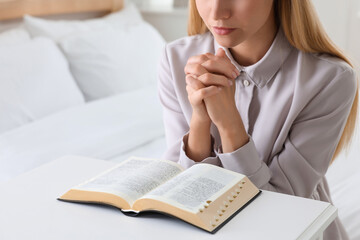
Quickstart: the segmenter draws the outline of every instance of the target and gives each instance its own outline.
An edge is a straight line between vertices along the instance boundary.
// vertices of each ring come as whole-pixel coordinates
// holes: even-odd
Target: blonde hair
[[[309,53],[326,53],[339,58],[345,61],[352,67],[354,67],[350,60],[342,52],[330,39],[323,28],[312,3],[311,0],[274,0],[274,11],[277,24],[281,26],[290,44],[301,51]],[[358,107],[358,86],[355,97],[355,98],[343,132],[332,159],[331,164],[342,150],[346,149],[349,147],[356,128]],[[198,13],[195,0],[189,0],[189,11],[188,34],[189,36],[198,34],[202,34],[209,31]]]

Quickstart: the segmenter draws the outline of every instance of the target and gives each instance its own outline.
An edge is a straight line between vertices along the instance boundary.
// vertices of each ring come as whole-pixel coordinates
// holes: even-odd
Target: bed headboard
[[[111,12],[119,10],[123,8],[123,0],[0,0],[0,20],[6,20],[20,18],[25,14],[29,14],[34,16],[51,15],[71,13],[90,12],[95,12],[99,11],[107,12]]]

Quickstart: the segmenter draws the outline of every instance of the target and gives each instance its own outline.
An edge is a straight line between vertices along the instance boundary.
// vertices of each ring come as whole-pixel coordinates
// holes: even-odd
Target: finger
[[[223,48],[219,48],[217,51],[216,56],[223,57],[223,58],[227,58],[227,56],[224,49]]]
[[[216,56],[214,54],[210,53],[205,53],[204,55],[209,59],[213,59],[215,57],[216,59]]]
[[[197,76],[199,76],[203,74],[208,72],[205,67],[200,64],[196,64],[198,63],[194,64],[186,64],[185,68],[184,69],[185,74],[191,74]]]
[[[204,102],[200,99],[196,97],[195,97],[194,93],[197,91],[195,90],[189,85],[187,85],[186,88],[188,95],[188,99],[190,103],[193,107],[196,106],[204,104],[202,103]]]
[[[213,85],[227,87],[231,86],[233,83],[233,82],[223,75],[214,74],[210,73],[205,73],[197,78],[197,80],[201,82],[203,85],[208,86]]]
[[[186,90],[188,94],[188,99],[191,104],[192,105],[194,106],[199,105],[203,103],[201,98],[197,97],[193,94],[198,90],[193,89],[190,85],[186,85]]]
[[[240,75],[240,73],[238,69],[234,66],[226,54],[225,50],[222,48],[218,48],[216,55],[211,54],[213,53],[208,53],[204,54],[210,59],[217,60],[223,60],[229,64],[230,64],[231,68],[232,66],[237,75]]]
[[[208,53],[204,54],[207,58],[212,59],[216,59],[214,60],[221,59],[222,59],[230,62],[231,64],[231,61],[230,60],[223,49],[221,48],[219,48],[216,53],[215,55],[211,53]]]
[[[208,87],[202,88],[194,92],[189,97],[191,102],[199,104],[199,103],[205,99],[214,95],[220,92],[223,89],[220,87],[214,86],[210,86]]]
[[[224,59],[218,58],[216,61],[215,58],[213,58],[201,64],[207,71],[213,73],[222,74],[229,78],[234,79],[239,75],[239,73],[236,68],[230,61],[225,61]]]
[[[187,85],[190,85],[193,89],[197,90],[205,87],[205,86],[202,82],[190,75],[186,75],[186,81]]]
[[[200,64],[210,59],[204,54],[199,55],[193,56],[188,59],[187,64],[193,64],[197,63]]]

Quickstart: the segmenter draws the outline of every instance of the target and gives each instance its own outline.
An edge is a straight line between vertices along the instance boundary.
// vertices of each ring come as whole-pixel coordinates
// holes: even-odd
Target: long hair
[[[274,0],[274,10],[276,23],[281,26],[290,44],[301,51],[309,53],[326,53],[339,58],[345,61],[352,67],[354,67],[350,60],[342,52],[330,39],[323,28],[311,0]],[[350,145],[354,134],[357,121],[358,111],[358,86],[356,93],[346,124],[339,142],[337,146],[331,162],[332,163],[342,150],[347,149]],[[189,10],[188,33],[189,36],[198,34],[202,34],[209,31],[198,13],[195,0],[189,0]]]

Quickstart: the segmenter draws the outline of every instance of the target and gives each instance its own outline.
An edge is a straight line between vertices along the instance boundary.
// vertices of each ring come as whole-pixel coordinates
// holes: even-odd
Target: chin
[[[240,45],[239,41],[237,41],[233,39],[228,38],[223,36],[219,37],[218,36],[216,37],[215,38],[218,44],[226,48],[231,48],[237,46],[239,43]]]
[[[242,43],[241,37],[239,37],[227,35],[220,36],[213,33],[213,35],[218,44],[219,44],[224,47],[229,48],[235,47],[236,46]]]

